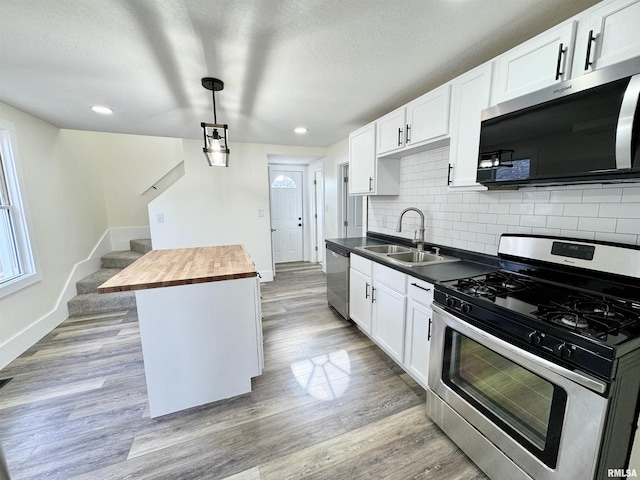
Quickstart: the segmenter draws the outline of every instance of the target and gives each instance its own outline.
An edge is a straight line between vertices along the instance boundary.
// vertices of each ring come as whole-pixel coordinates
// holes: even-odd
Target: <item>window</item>
[[[273,181],[270,188],[288,188],[293,189],[297,188],[294,180],[287,176],[279,175]]]
[[[35,265],[27,231],[25,213],[20,193],[15,151],[15,134],[13,124],[0,119],[0,297],[13,292],[37,280],[35,276]]]

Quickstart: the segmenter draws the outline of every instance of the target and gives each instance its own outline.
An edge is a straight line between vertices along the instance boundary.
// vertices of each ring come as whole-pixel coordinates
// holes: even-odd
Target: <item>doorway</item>
[[[353,196],[349,195],[349,165],[345,164],[341,166],[341,172],[342,182],[340,182],[341,188],[340,196],[341,200],[340,213],[340,224],[342,227],[342,236],[347,238],[354,237],[359,237],[363,236],[363,207],[364,197],[360,196]]]
[[[272,238],[274,263],[280,263],[302,261],[304,253],[303,248],[303,176],[301,171],[270,170],[269,175],[270,186]]]

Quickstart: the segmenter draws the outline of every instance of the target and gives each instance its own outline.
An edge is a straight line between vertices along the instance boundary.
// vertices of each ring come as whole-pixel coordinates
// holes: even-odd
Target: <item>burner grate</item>
[[[455,287],[463,293],[478,297],[494,300],[498,297],[504,298],[509,294],[525,290],[533,287],[535,282],[507,272],[498,271],[490,273],[480,278],[474,277],[457,280]]]
[[[551,301],[546,304],[539,304],[537,310],[531,313],[539,318],[563,327],[604,340],[609,335],[618,335],[621,330],[628,327],[638,326],[640,322],[640,311],[622,301],[617,300],[593,297],[585,294],[577,296],[570,296],[566,302],[560,303]]]

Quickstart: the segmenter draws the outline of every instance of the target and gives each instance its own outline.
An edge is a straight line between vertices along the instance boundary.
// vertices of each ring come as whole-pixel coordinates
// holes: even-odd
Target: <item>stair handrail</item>
[[[170,169],[143,191],[140,194],[141,196],[148,192],[152,190],[157,190],[158,183],[160,183],[180,167],[184,167],[184,160],[182,160],[179,162]]]

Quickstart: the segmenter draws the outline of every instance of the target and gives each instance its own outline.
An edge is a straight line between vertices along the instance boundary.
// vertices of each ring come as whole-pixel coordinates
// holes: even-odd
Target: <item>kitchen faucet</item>
[[[410,207],[403,210],[400,215],[397,226],[396,231],[401,233],[402,229],[402,219],[405,213],[409,211],[413,211],[419,214],[421,221],[419,231],[416,231],[416,237],[412,241],[412,243],[417,244],[418,251],[424,251],[424,235],[425,231],[424,224],[424,214],[418,209],[414,207]]]

